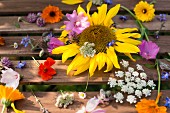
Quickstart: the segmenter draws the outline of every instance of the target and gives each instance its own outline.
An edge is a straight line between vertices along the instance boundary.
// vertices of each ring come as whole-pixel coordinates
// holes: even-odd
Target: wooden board
[[[39,27],[34,23],[32,24],[20,23],[20,28],[16,28],[15,25],[15,24],[17,21],[18,17],[16,16],[0,16],[0,34],[23,33],[40,33],[52,30],[56,33],[61,33],[61,31],[60,27],[65,24],[63,22],[67,20],[65,16],[63,19],[63,20],[57,23],[53,24],[48,24],[44,27]],[[113,18],[113,19],[116,24],[117,28],[124,28],[128,27],[132,28],[137,27],[137,26],[134,19],[132,17],[128,16],[127,15],[128,20],[126,21],[125,22],[120,20],[119,17],[121,15],[117,15],[117,16]],[[158,14],[152,22],[144,23],[145,26],[151,31],[156,31],[160,29],[161,23],[157,18],[160,16]],[[167,16],[167,20],[161,32],[169,32],[170,30],[170,16]],[[23,18],[25,18],[24,16]]]
[[[29,46],[25,48],[23,45],[19,45],[19,46],[18,49],[14,49],[11,45],[13,45],[14,42],[18,42],[16,43],[20,44],[21,41],[24,36],[5,36],[4,38],[6,43],[5,46],[0,46],[0,56],[37,56],[39,55],[39,51],[31,51],[31,48],[29,44]],[[160,49],[159,53],[162,54],[167,53],[165,52],[170,52],[169,47],[170,49],[170,43],[169,45],[170,40],[170,36],[161,36],[159,37],[161,38],[157,39],[153,37],[150,37],[150,39],[156,43],[160,48]],[[30,36],[31,38],[35,40],[35,42],[40,40],[41,42],[41,36]],[[42,46],[47,54],[50,54],[47,51],[47,45],[46,47],[44,43],[43,46]]]
[[[61,3],[61,0],[28,0],[1,0],[0,3],[0,15],[9,15],[9,14],[13,15],[16,14],[14,15],[20,14],[18,15],[25,14],[26,14],[30,12],[37,12],[41,11],[47,6],[50,4],[56,6],[60,7],[63,12],[64,13],[68,12],[72,12],[72,10],[76,9],[78,5],[72,5],[68,5]],[[157,5],[156,3],[155,8],[157,12],[161,12],[165,13],[166,12],[170,12],[169,1],[170,0],[157,0]],[[131,10],[133,10],[134,6],[140,1],[134,0],[126,0],[126,2],[123,0],[113,0],[113,5],[112,5],[107,6],[110,8],[114,6],[119,3],[120,4],[127,7]],[[83,0],[86,1],[82,4],[80,5],[84,8],[85,8],[89,0]],[[94,11],[96,11],[96,6],[94,5],[91,10]],[[152,1],[153,0],[148,0],[148,2]],[[69,8],[67,7],[69,6]]]
[[[96,92],[88,92],[87,94],[87,98],[85,99],[81,99],[78,97],[78,93],[74,93],[75,97],[75,101],[73,105],[71,105],[66,109],[60,109],[58,108],[54,105],[56,101],[55,100],[57,97],[58,93],[56,92],[36,92],[35,94],[40,100],[46,109],[47,108],[50,112],[51,113],[74,113],[78,111],[78,110],[82,108],[82,106],[85,106],[88,100],[93,97],[98,95],[100,93]],[[106,113],[137,113],[137,111],[135,109],[135,104],[131,104],[131,106],[129,103],[125,102],[122,104],[117,103],[114,101],[113,101],[108,105],[101,104],[97,107],[106,110]],[[16,103],[16,108],[26,111],[26,113],[42,113],[40,112],[40,108],[39,106],[36,102],[34,97],[33,97],[31,93],[27,92],[24,93],[24,94],[26,98],[23,100],[18,100]],[[170,95],[170,91],[164,91],[166,90],[162,91],[162,96],[160,100],[160,105],[164,105],[165,103],[165,98]],[[150,96],[149,99],[153,99],[155,100],[157,95],[157,91],[154,91],[153,90],[151,98]],[[12,113],[14,112],[10,109],[8,113]],[[170,111],[170,109],[166,109],[168,110],[167,113],[169,113]],[[0,106],[1,109],[3,107],[1,106]]]

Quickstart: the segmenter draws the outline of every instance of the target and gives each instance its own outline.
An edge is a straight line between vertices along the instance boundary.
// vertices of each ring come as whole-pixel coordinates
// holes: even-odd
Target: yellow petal
[[[135,53],[140,52],[140,49],[136,46],[131,44],[125,43],[116,42],[116,45],[118,46],[114,46],[115,50],[121,53]]]
[[[111,47],[107,48],[107,54],[108,58],[112,61],[113,65],[117,68],[120,68],[120,65],[118,63],[118,59],[116,54],[114,48],[110,46]]]
[[[77,10],[78,15],[81,11],[82,12],[86,15],[87,15],[84,9],[79,5],[77,9]]]
[[[16,109],[14,103],[11,103],[11,107],[12,107],[15,113],[25,113],[25,111],[21,111]]]
[[[98,15],[95,11],[92,15],[92,19],[93,25],[97,25],[98,23],[97,24],[98,20]]]
[[[61,37],[65,37],[70,33],[68,31],[64,30],[63,30],[60,36]]]
[[[70,57],[75,56],[78,52],[79,54],[79,49],[77,48],[74,49],[74,48],[70,49],[69,49],[63,53],[62,57],[62,61],[63,63]]]
[[[86,64],[80,66],[79,68],[78,66],[76,73],[75,71],[74,75],[77,75],[85,71],[89,68],[90,64],[89,62],[84,63]]]
[[[106,16],[107,10],[107,5],[105,4],[101,5],[103,6],[98,7],[98,25],[102,24],[103,23]]]
[[[99,70],[103,69],[101,68],[104,67],[106,60],[105,54],[103,53],[98,53],[96,59],[96,61],[98,65],[98,70]]]
[[[129,57],[132,61],[136,61],[135,58],[134,60],[130,53],[124,53],[125,55]]]
[[[142,36],[138,33],[130,33],[120,34],[116,33],[116,36],[121,37],[119,38],[123,37],[127,37],[125,38],[131,37],[136,38],[140,38]]]
[[[62,0],[62,3],[69,4],[67,5],[72,5],[80,3],[81,3],[85,0]]]
[[[106,63],[107,65],[107,69],[103,72],[108,72],[113,68],[113,64],[111,60],[110,60],[108,56],[107,57]]]
[[[58,39],[65,44],[66,44],[66,43],[68,40],[68,38],[63,37],[59,37]]]
[[[117,4],[117,5],[109,10],[104,21],[104,25],[110,27],[110,25],[111,27],[110,22],[114,16],[118,13],[120,6],[120,4]]]
[[[126,28],[122,29],[116,29],[116,33],[120,34],[128,32],[138,31],[138,29],[136,28]]]
[[[97,68],[96,55],[95,56],[91,58],[90,63],[89,71],[90,77],[94,74],[94,72],[96,69]]]
[[[89,2],[86,7],[87,11],[88,20],[89,20],[91,26],[92,24],[92,22],[91,17],[89,13],[90,9],[92,5],[92,2]]]
[[[134,45],[138,45],[141,44],[141,41],[132,39],[130,38],[128,38],[124,37],[126,38],[122,37],[117,37],[117,40],[122,42],[129,43]]]

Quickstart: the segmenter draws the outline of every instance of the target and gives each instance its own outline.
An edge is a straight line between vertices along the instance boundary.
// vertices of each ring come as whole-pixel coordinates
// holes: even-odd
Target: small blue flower
[[[115,44],[115,40],[113,40],[106,45],[109,46],[107,47],[112,46]]]
[[[127,19],[127,17],[125,16],[120,16],[119,19],[123,21],[126,21]]]
[[[169,109],[170,107],[170,98],[168,97],[166,97],[166,102],[164,106],[168,107]]]
[[[30,37],[28,36],[24,37],[23,37],[20,43],[21,44],[25,46],[23,47],[27,47],[30,41]]]
[[[26,65],[26,61],[20,62],[22,61],[19,61],[17,66],[15,67],[21,69],[25,67]]]
[[[165,21],[167,21],[166,14],[160,14],[158,18],[157,19],[162,22]]]
[[[104,0],[105,3],[111,5],[109,4],[113,4],[113,1],[111,0]]]
[[[167,72],[162,72],[161,74],[161,78],[164,79],[169,79],[169,73]]]

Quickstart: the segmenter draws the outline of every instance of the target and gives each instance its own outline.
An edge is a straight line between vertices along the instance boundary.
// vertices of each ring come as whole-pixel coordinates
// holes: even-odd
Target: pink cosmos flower
[[[2,75],[1,73],[2,78],[1,79],[1,83],[5,83],[7,87],[13,87],[15,89],[18,87],[19,83],[20,77],[19,73],[18,73],[12,69],[10,68],[8,68],[6,67],[7,70],[2,70]]]
[[[69,21],[64,21],[64,23],[66,26],[66,28],[65,29],[70,32],[69,35],[69,37],[71,37],[75,35],[79,34],[85,29],[90,26],[90,23],[88,21],[88,17],[84,15],[83,11],[82,13],[81,11],[78,15],[75,9],[72,14],[66,14],[66,18],[67,17]]]
[[[62,46],[65,44],[58,39],[59,38],[52,37],[48,43],[47,42],[48,48],[48,52],[50,52],[51,53],[53,49],[57,47]]]
[[[158,53],[160,48],[157,46],[159,45],[157,45],[151,41],[148,41],[148,42],[144,40],[143,40],[141,44],[139,46],[140,51],[140,55],[144,58],[148,60],[151,59],[155,59],[157,54]]]
[[[95,109],[98,105],[100,101],[100,100],[95,97],[93,98],[91,98],[87,103],[86,107],[83,106],[81,110],[80,110],[75,113],[105,113],[105,110],[99,109]]]

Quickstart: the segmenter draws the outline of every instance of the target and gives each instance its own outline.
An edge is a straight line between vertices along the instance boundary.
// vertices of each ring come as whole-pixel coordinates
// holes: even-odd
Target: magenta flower
[[[139,46],[140,51],[140,55],[144,58],[148,60],[149,59],[155,59],[157,54],[158,53],[160,48],[157,46],[159,45],[157,45],[151,41],[148,41],[148,42],[144,40],[143,40],[141,44]]]
[[[62,46],[65,44],[58,39],[58,38],[53,37],[49,39],[51,40],[47,43],[48,47],[48,52],[50,52],[51,53],[53,49],[57,47]]]
[[[84,15],[83,11],[82,13],[81,11],[78,15],[75,9],[72,14],[66,14],[66,18],[67,17],[69,21],[64,21],[64,23],[66,26],[66,30],[70,32],[69,35],[71,38],[74,33],[74,35],[77,34],[75,35],[79,34],[85,29],[90,26],[90,23],[88,21],[88,17]]]

